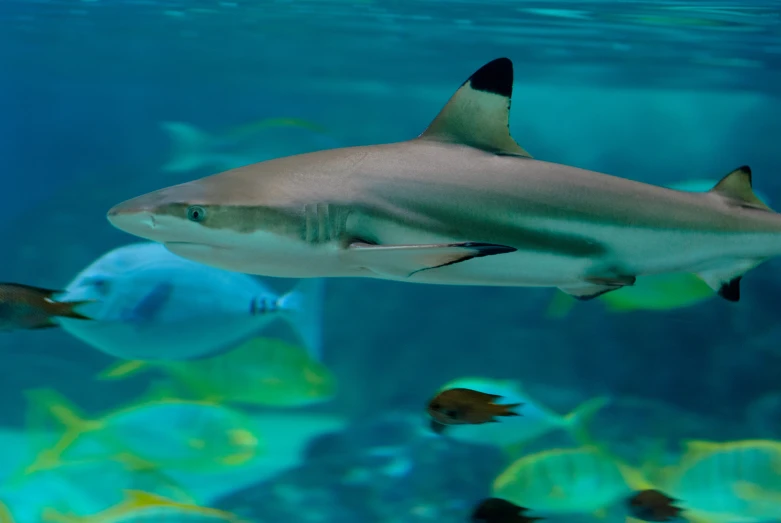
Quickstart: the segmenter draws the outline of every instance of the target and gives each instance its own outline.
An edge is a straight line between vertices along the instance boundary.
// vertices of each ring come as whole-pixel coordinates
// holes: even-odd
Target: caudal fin
[[[93,300],[85,300],[83,301],[64,302],[54,301],[50,301],[48,305],[48,313],[52,316],[75,319],[92,321],[94,319],[74,310],[78,307],[96,302]]]
[[[303,279],[288,293],[280,298],[279,305],[284,314],[285,318],[296,332],[312,357],[318,361],[322,359],[323,304],[325,283],[323,279],[313,278]]]
[[[17,475],[17,479],[23,476],[59,467],[65,463],[62,456],[74,444],[81,434],[99,429],[103,426],[100,421],[88,420],[80,413],[79,409],[63,396],[52,389],[36,389],[26,391],[30,411],[44,411],[64,428],[64,432],[55,444],[40,451],[34,460]],[[28,419],[31,419],[31,413],[28,411]]]
[[[588,426],[595,414],[609,403],[610,398],[606,396],[600,396],[586,401],[577,407],[565,417],[565,423],[573,437],[578,443],[586,445],[593,445],[594,443],[588,430]]]
[[[168,134],[172,143],[171,148],[171,155],[169,161],[162,166],[162,170],[169,172],[187,172],[209,164],[209,151],[211,138],[207,133],[188,123],[163,121],[158,124]]]

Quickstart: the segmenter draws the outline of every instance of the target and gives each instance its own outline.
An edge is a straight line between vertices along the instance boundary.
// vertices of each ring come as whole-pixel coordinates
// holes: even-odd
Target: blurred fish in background
[[[640,472],[612,457],[596,447],[585,446],[576,448],[552,449],[525,456],[515,461],[495,479],[491,495],[533,510],[535,515],[588,514],[605,517],[610,509],[618,509],[625,518],[628,513],[627,500],[637,492],[653,487]]]
[[[631,517],[645,521],[656,522],[662,522],[675,520],[679,518],[683,510],[675,504],[679,501],[656,489],[646,489],[639,492],[627,500],[629,511]]]
[[[336,377],[323,363],[314,359],[302,347],[291,345],[280,340],[269,338],[254,338],[221,355],[189,361],[121,361],[100,373],[98,378],[102,380],[113,380],[124,379],[144,370],[161,370],[173,382],[171,395],[207,401],[288,407],[310,405],[330,400],[335,396],[337,389]]]
[[[295,331],[313,358],[321,356],[323,280],[303,280],[291,291],[280,297],[256,277],[207,267],[181,258],[167,251],[162,244],[147,242],[126,245],[106,253],[75,276],[62,293],[54,298],[58,303],[88,302],[78,310],[94,320],[89,322],[64,317],[56,320],[67,332],[106,354],[130,360],[181,360],[213,355],[233,348],[244,340],[249,339],[277,319],[285,320]]]
[[[231,403],[281,408],[300,407],[327,402],[337,394],[336,378],[321,359],[323,283],[315,279],[303,281],[283,296],[266,287],[259,278],[208,268],[171,255],[160,243],[130,244],[110,251],[79,273],[62,292],[37,292],[43,302],[91,309],[72,323],[57,319],[45,320],[106,353],[124,358],[97,378],[105,380],[125,377],[145,367],[159,369],[172,380],[154,382],[143,397],[95,418],[88,417],[59,392],[49,389],[25,391],[30,401],[28,434],[36,443],[32,459],[10,475],[0,490],[8,494],[25,521],[112,521],[159,520],[159,510],[122,503],[117,494],[144,484],[152,486],[154,495],[173,496],[171,503],[192,502],[191,487],[210,493],[212,480],[196,478],[225,474],[261,478],[297,464],[306,441],[341,422],[329,416],[267,417],[252,415],[227,405]],[[291,344],[275,338],[251,338],[278,317],[287,321],[302,344]],[[193,511],[167,515],[173,505],[166,507],[166,518],[210,521],[218,519],[192,519],[224,515]],[[98,485],[69,489],[87,475],[103,479]],[[266,456],[264,434],[270,434],[274,447],[272,456]],[[37,490],[37,503],[24,496]],[[77,323],[94,323],[92,330]],[[182,473],[189,487],[180,486]]]
[[[75,308],[89,301],[63,302],[54,301],[53,297],[59,291],[12,283],[2,283],[0,287],[0,332],[6,332],[25,329],[33,330],[58,327],[56,319],[66,317],[82,320],[92,319],[77,312]]]
[[[101,460],[121,460],[132,469],[167,470],[183,470],[191,473],[216,470],[242,465],[264,452],[262,437],[246,414],[223,405],[200,401],[187,401],[167,398],[143,400],[114,410],[96,419],[88,419],[62,395],[52,390],[30,390],[27,394],[35,408],[46,410],[64,429],[58,441],[39,455],[36,461],[26,467],[25,474],[49,469],[62,463]]]
[[[495,423],[499,422],[498,417],[521,416],[515,409],[522,407],[523,403],[509,404],[496,403],[502,396],[495,394],[490,394],[466,388],[449,388],[440,392],[429,401],[427,411],[433,422],[432,428],[437,432],[443,431],[445,425],[473,424]],[[443,425],[440,429],[436,425]]]
[[[177,173],[206,168],[216,171],[223,171],[276,157],[308,152],[337,146],[337,141],[331,136],[325,127],[303,119],[291,118],[268,118],[241,125],[218,134],[210,134],[189,123],[166,121],[159,124],[169,137],[171,145],[170,159],[163,165],[162,170]]]
[[[342,419],[327,415],[277,413],[253,415],[204,403],[141,399],[127,407],[121,407],[97,419],[89,420],[60,394],[44,391],[30,391],[31,402],[25,436],[30,449],[24,458],[18,459],[19,445],[5,437],[8,455],[20,464],[17,470],[0,467],[6,478],[0,483],[0,496],[10,501],[16,514],[25,521],[40,522],[44,511],[52,509],[61,514],[87,517],[124,503],[123,491],[140,490],[182,504],[206,506],[219,496],[248,484],[259,482],[300,464],[307,444],[314,438],[345,426]],[[261,428],[265,439],[260,443],[258,439]]]
[[[781,517],[781,440],[747,440],[723,442],[691,440],[684,442],[684,451],[676,464],[656,467],[651,477],[653,482],[670,495],[680,499],[680,505],[687,511],[687,519],[695,523],[705,523],[778,521]]]
[[[152,492],[183,503],[196,503],[190,492],[171,477],[161,471],[149,470],[131,470],[121,461],[91,461],[61,463],[51,468],[23,476],[15,475],[3,483],[2,494],[13,506],[16,514],[25,521],[40,521],[42,509],[52,509],[62,513],[73,514],[88,514],[103,510],[122,501],[124,491],[137,489]],[[34,439],[39,439],[37,435],[31,434]]]
[[[522,449],[523,445],[550,432],[558,430],[564,431],[576,441],[582,441],[585,437],[585,431],[593,416],[609,402],[608,397],[598,397],[587,401],[568,414],[562,415],[552,411],[529,397],[522,389],[519,381],[494,379],[483,377],[462,377],[450,381],[440,387],[439,392],[455,388],[471,389],[487,394],[498,395],[497,403],[501,405],[523,404],[519,410],[520,416],[497,418],[497,422],[477,425],[446,425],[439,431],[446,437],[461,441],[491,445],[499,447],[514,455]]]
[[[474,510],[470,518],[471,523],[531,523],[545,518],[530,516],[526,516],[527,508],[521,507],[501,498],[489,498],[482,501]]]
[[[151,493],[134,490],[125,490],[125,498],[119,503],[99,513],[83,516],[62,513],[52,508],[45,508],[42,514],[42,521],[57,523],[149,523],[180,522],[207,523],[249,523],[228,512],[194,504],[177,502]]]

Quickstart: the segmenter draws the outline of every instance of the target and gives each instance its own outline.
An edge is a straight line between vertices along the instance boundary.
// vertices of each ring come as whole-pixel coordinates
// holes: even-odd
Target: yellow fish
[[[166,496],[178,502],[195,502],[193,496],[172,478],[159,470],[128,470],[127,465],[122,462],[125,456],[120,456],[115,460],[100,460],[60,463],[31,475],[17,474],[7,478],[3,485],[3,490],[29,507],[50,507],[81,514],[90,513],[102,510],[121,501],[123,491],[129,489],[147,491]]]
[[[156,523],[219,523],[241,523],[240,519],[232,513],[220,510],[187,503],[181,503],[153,494],[141,491],[127,490],[123,501],[116,505],[96,514],[85,516],[70,515],[61,513],[51,508],[43,509],[42,520],[46,522],[59,523],[139,523],[143,522]]]
[[[569,432],[578,442],[588,441],[585,431],[585,426],[596,413],[608,403],[608,398],[600,397],[587,401],[579,406],[572,412],[564,416],[552,411],[531,399],[522,389],[518,382],[510,380],[500,380],[478,377],[465,377],[453,380],[442,386],[438,392],[454,388],[464,388],[501,396],[495,403],[500,404],[510,404],[523,403],[515,410],[521,415],[516,417],[502,418],[499,422],[477,425],[458,425],[448,426],[441,432],[447,437],[474,443],[491,444],[508,449],[518,450],[520,445],[555,430],[563,430]]]
[[[220,470],[245,464],[261,453],[263,445],[250,420],[240,412],[214,403],[169,399],[144,402],[113,411],[98,419],[88,420],[65,398],[54,390],[41,389],[26,392],[33,405],[45,408],[65,428],[65,432],[53,446],[41,452],[25,472],[31,473],[56,467],[64,462],[87,462],[97,459],[121,460],[133,469],[158,469],[200,472]]]
[[[15,523],[15,520],[10,510],[6,504],[0,501],[0,523]]]
[[[776,520],[781,519],[781,442],[772,440],[743,440],[731,442],[687,441],[685,452],[678,465],[666,467],[654,476],[649,476],[659,487],[670,495],[681,500],[680,505],[687,510],[687,517],[695,521],[719,522],[730,523]]]
[[[626,499],[635,492],[653,487],[638,471],[614,459],[596,447],[585,446],[577,448],[547,450],[523,457],[515,461],[495,479],[492,488],[492,496],[501,498],[543,514],[568,514],[577,513],[604,516],[608,508]]]
[[[187,361],[122,361],[99,374],[99,379],[120,379],[149,368],[157,368],[169,375],[174,382],[186,389],[185,397],[209,401],[237,403],[284,407],[295,407],[324,402],[333,398],[337,390],[337,379],[324,364],[312,358],[304,348],[271,338],[255,338],[226,353],[214,357]]]

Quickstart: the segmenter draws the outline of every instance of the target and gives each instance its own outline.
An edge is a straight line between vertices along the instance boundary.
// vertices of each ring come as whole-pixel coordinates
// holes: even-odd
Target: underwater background
[[[110,226],[104,215],[113,204],[142,193],[253,162],[327,148],[405,140],[419,135],[466,77],[489,60],[505,55],[515,63],[515,80],[510,126],[514,138],[536,158],[666,186],[692,181],[704,191],[737,166],[751,165],[755,190],[771,207],[781,210],[781,2],[722,2],[339,0],[240,1],[172,0],[1,0],[0,5],[0,205],[3,251],[0,280],[63,290],[80,271],[111,250],[138,240]],[[555,289],[426,286],[361,279],[327,279],[322,307],[322,363],[333,376],[337,391],[300,406],[258,404],[235,407],[265,446],[251,462],[203,470],[190,463],[175,479],[193,506],[213,507],[255,522],[464,522],[476,502],[491,495],[492,483],[514,460],[546,450],[573,447],[564,416],[594,398],[610,398],[588,421],[589,434],[617,460],[646,461],[661,441],[673,462],[693,440],[722,443],[709,451],[727,453],[736,441],[781,442],[781,262],[772,259],[743,278],[741,303],[730,303],[688,281],[635,298],[571,303]],[[64,431],[88,427],[36,414],[47,389],[76,406],[84,419],[103,419],[118,408],[164,397],[155,384],[172,375],[156,370],[109,381],[99,374],[122,362],[58,328],[1,334],[0,498],[16,521],[121,521],[98,513],[124,500],[123,488],[171,494],[135,479],[138,467],[105,473],[98,461],[74,472],[83,459],[63,459],[40,472],[26,468],[58,444]],[[446,382],[464,377],[517,382],[524,401],[555,412],[543,437],[519,436],[512,449],[489,438],[463,441],[426,432],[425,404]],[[781,501],[781,470],[734,495],[744,500]],[[285,322],[276,322],[262,336],[297,339]],[[264,284],[281,294],[297,282],[265,277]],[[283,363],[282,381],[295,370],[311,363]],[[723,523],[737,518],[697,506]],[[152,430],[139,445],[161,445]],[[146,429],[163,423],[156,417],[141,418]],[[142,470],[174,473],[155,463]],[[746,521],[781,520],[751,515]],[[577,516],[597,517],[590,508]]]

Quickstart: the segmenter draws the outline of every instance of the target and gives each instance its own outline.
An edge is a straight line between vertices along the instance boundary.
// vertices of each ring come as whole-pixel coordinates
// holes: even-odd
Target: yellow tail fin
[[[99,373],[95,378],[99,380],[114,380],[123,379],[140,371],[147,370],[150,366],[150,362],[140,361],[122,361],[110,366]]]
[[[30,404],[40,406],[47,410],[52,417],[65,427],[66,431],[76,431],[83,432],[91,430],[95,430],[101,426],[101,422],[86,420],[79,409],[63,395],[52,389],[33,389],[26,391],[26,395]]]
[[[571,412],[565,416],[565,423],[573,438],[579,443],[585,445],[593,445],[593,441],[587,428],[595,414],[610,402],[610,398],[606,396],[600,396],[586,401],[577,407]]]
[[[77,407],[59,393],[50,389],[33,389],[25,392],[31,409],[37,408],[45,410],[65,428],[64,432],[58,441],[52,447],[41,450],[33,462],[24,469],[23,475],[32,474],[44,470],[55,468],[63,464],[62,455],[82,434],[100,429],[104,425],[99,421],[85,419]]]
[[[235,521],[233,514],[220,510],[202,506],[192,503],[182,503],[169,498],[145,491],[135,490],[124,490],[125,500],[119,505],[129,512],[148,507],[169,507],[178,509],[184,514],[210,516],[217,516],[228,521]]]

